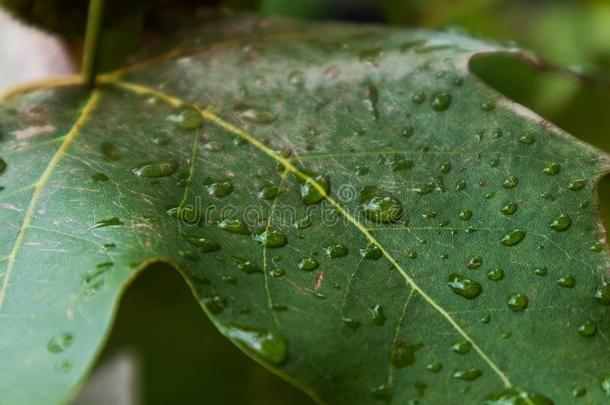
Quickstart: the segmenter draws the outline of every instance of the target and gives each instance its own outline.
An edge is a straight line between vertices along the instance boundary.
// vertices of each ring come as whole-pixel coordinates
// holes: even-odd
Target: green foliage
[[[75,390],[103,345],[123,291],[142,269],[159,260],[177,268],[216,327],[244,352],[320,401],[335,403],[369,403],[374,400],[402,403],[420,398],[430,403],[551,403],[577,394],[596,404],[606,400],[609,370],[606,362],[610,290],[605,276],[609,257],[593,187],[610,166],[609,156],[571,137],[487,85],[469,69],[472,58],[508,51],[501,47],[451,33],[232,17],[221,20],[195,20],[174,47],[179,51],[100,78],[104,86],[92,91],[70,85],[15,95],[0,107],[3,192],[0,310],[0,391],[7,403],[59,403]]]

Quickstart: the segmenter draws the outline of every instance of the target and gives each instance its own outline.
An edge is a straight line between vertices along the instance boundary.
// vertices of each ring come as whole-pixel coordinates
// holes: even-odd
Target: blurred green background
[[[459,30],[477,36],[520,46],[531,50],[550,63],[569,67],[582,76],[535,69],[521,62],[503,57],[488,58],[474,63],[473,68],[483,79],[503,93],[531,109],[579,138],[610,152],[610,1],[600,0],[350,0],[217,0],[204,2],[215,6],[257,11],[266,15],[281,15],[314,20],[338,20],[399,25],[410,27]],[[123,353],[130,353],[130,361],[137,363],[138,384],[131,384],[131,389],[136,391],[125,404],[271,404],[308,404],[310,400],[251,360],[219,335],[192,298],[188,289],[175,271],[160,265],[146,271],[130,288],[122,303],[117,322],[100,362],[101,369]],[[599,189],[603,207],[610,207],[610,181],[604,179]],[[156,0],[158,7],[192,6],[202,1]],[[91,383],[77,402],[93,405]],[[9,65],[4,61],[0,67],[3,84],[11,79]],[[5,46],[14,40],[4,35],[0,38],[0,57]],[[146,18],[143,14],[138,22],[145,24]]]

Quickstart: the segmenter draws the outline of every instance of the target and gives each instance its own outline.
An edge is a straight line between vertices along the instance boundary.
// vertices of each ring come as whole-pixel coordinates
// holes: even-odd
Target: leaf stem
[[[86,34],[84,48],[81,72],[85,85],[92,87],[95,83],[95,79],[97,72],[97,62],[102,23],[104,11],[105,0],[90,0],[89,5]]]

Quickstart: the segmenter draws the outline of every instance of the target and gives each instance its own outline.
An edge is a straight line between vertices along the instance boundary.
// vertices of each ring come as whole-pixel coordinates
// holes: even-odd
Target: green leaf
[[[167,262],[179,270],[215,326],[245,352],[319,401],[335,403],[405,402],[421,397],[426,403],[492,403],[524,401],[543,404],[586,393],[588,403],[606,401],[610,290],[607,284],[608,253],[594,189],[610,164],[608,156],[576,139],[486,85],[468,69],[471,58],[501,52],[530,57],[515,50],[452,34],[374,27],[235,17],[226,20],[194,22],[201,30],[191,32],[170,54],[103,77],[104,86],[91,92],[62,81],[63,86],[16,92],[2,104],[0,156],[7,163],[3,175],[0,316],[0,394],[6,403],[60,403],[75,392],[102,347],[123,291],[139,272],[153,262]]]

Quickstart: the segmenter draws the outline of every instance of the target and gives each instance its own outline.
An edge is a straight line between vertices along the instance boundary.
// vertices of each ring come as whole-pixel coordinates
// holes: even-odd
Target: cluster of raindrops
[[[314,277],[316,285],[322,284],[326,268],[331,268],[348,256],[356,256],[367,264],[379,261],[390,254],[372,238],[354,247],[346,241],[329,238],[320,243],[317,251],[299,251],[299,257],[295,264],[284,264],[279,256],[268,258],[264,266],[248,255],[247,248],[224,258],[215,255],[230,249],[211,236],[213,230],[249,242],[268,253],[279,251],[293,243],[292,233],[269,222],[256,227],[240,217],[219,218],[197,227],[181,229],[180,237],[188,247],[177,251],[188,262],[198,262],[204,257],[226,262],[241,273],[261,277],[281,278],[292,269],[302,276]],[[360,217],[355,218],[366,225],[385,227],[400,226],[408,229],[410,218],[417,207],[407,203],[400,191],[371,180],[371,174],[379,165],[396,177],[417,170],[417,161],[395,154],[381,157],[374,162],[360,163],[350,170],[362,183],[355,200]],[[498,230],[492,242],[502,249],[518,249],[538,236],[519,220],[529,203],[519,196],[520,189],[531,187],[525,174],[507,172],[482,197],[507,224],[521,224]],[[442,288],[460,304],[470,305],[485,294],[490,285],[499,288],[511,278],[510,264],[495,265],[486,252],[470,252],[461,265],[442,278]],[[231,175],[193,179],[184,168],[182,160],[169,156],[157,160],[138,162],[130,168],[130,176],[141,181],[160,181],[167,178],[178,179],[177,184],[184,187],[196,182],[213,201],[227,201],[239,193],[240,185]],[[277,331],[260,327],[230,324],[223,327],[223,333],[270,364],[280,366],[289,359],[287,339]],[[450,191],[467,195],[477,186],[487,187],[489,180],[472,181],[467,179],[459,161],[446,157],[434,162],[434,178],[417,179],[408,190],[422,200],[429,196]],[[298,185],[292,192],[305,207],[332,200],[333,183],[329,174],[300,169],[294,174]],[[485,219],[473,204],[461,206],[446,220],[441,208],[428,209],[418,217],[430,222],[443,220],[439,228],[451,229],[451,235],[476,233]],[[459,107],[462,101],[452,89],[434,90],[422,87],[414,89],[409,96],[412,103],[439,117]],[[426,348],[424,343],[397,337],[390,348],[389,361],[393,368],[400,369],[414,365],[420,352]],[[582,178],[561,178],[569,171],[558,162],[548,161],[539,170],[541,181],[558,181],[563,189],[575,193],[589,186],[589,180]],[[234,105],[232,113],[245,124],[268,126],[282,118],[272,110],[247,103]],[[175,109],[166,119],[180,131],[195,131],[204,127],[204,118],[196,106],[185,104]],[[455,380],[474,382],[487,371],[469,365],[451,367],[438,361],[430,361],[424,368],[431,374],[445,373]],[[355,331],[367,320],[371,328],[381,328],[392,320],[380,303],[370,303],[363,318],[341,317],[344,326]],[[487,404],[522,403],[550,404],[544,395],[522,389],[509,389],[490,395]],[[555,239],[571,233],[578,224],[577,213],[560,212],[540,212]],[[85,298],[102,289],[105,275],[115,267],[113,262],[105,261],[84,273]],[[383,121],[382,90],[377,85],[369,83],[365,87],[363,105],[373,121]],[[513,316],[520,316],[529,309],[530,301],[527,291],[505,291],[502,306]],[[269,205],[289,192],[276,182],[267,180],[255,190],[256,200]],[[218,316],[231,305],[229,297],[207,292],[202,299],[206,312]],[[48,352],[56,354],[66,351],[74,341],[73,333],[62,332],[48,341]],[[104,162],[118,162],[124,152],[112,142],[104,141],[98,145]],[[406,256],[415,263],[424,256],[423,249],[435,242],[430,239],[409,234],[421,250],[409,249]],[[594,319],[582,319],[576,327],[577,334],[584,338],[596,338],[598,326]],[[582,281],[571,274],[555,275],[554,283],[567,294]],[[126,221],[116,216],[98,219],[90,226],[91,231],[123,226]],[[172,131],[159,131],[150,136],[150,142],[160,148],[174,143]],[[610,284],[601,283],[592,298],[601,305],[610,307]],[[291,231],[306,232],[315,225],[310,215],[304,215],[294,220]],[[398,130],[401,141],[414,142],[419,128],[409,122]],[[454,355],[465,356],[473,351],[473,341],[457,341],[449,348]],[[375,66],[383,54],[378,48],[359,53],[360,61]],[[516,142],[526,148],[541,143],[534,133],[516,134]],[[167,208],[167,215],[178,219],[189,217],[191,209],[181,204]],[[403,48],[423,52],[447,49],[445,45],[427,44],[423,42]],[[216,140],[206,140],[201,149],[206,153],[223,151],[227,146]],[[489,115],[501,107],[490,98],[479,103],[477,109]],[[296,88],[303,89],[305,78],[300,72],[290,72],[289,81]],[[377,398],[390,396],[393,388],[382,384],[371,391]],[[89,175],[95,183],[109,182],[110,176],[101,170]],[[279,159],[278,172],[289,170],[283,164],[290,152],[274,152]],[[532,272],[542,278],[553,271],[543,265],[537,265]],[[484,163],[491,168],[499,168],[503,162],[498,154]],[[268,307],[275,312],[288,312],[289,306],[272,302]],[[604,250],[603,241],[595,241],[587,248],[594,253]],[[353,127],[353,135],[367,137],[367,129],[358,125]],[[198,273],[191,276],[202,285],[211,283],[209,278]],[[222,278],[226,284],[237,284],[237,276],[225,273]],[[68,372],[72,365],[66,359],[58,364],[58,370]],[[432,146],[422,145],[417,149],[422,155],[431,151]],[[454,77],[451,83],[458,88],[463,85],[462,77]],[[416,389],[422,396],[427,384],[416,382]],[[507,137],[499,128],[491,135],[496,138]],[[323,300],[326,293],[316,290],[312,295]],[[491,315],[483,315],[481,324],[491,323]],[[0,158],[0,174],[6,169],[6,163]],[[587,391],[578,390],[573,396],[583,397]],[[340,216],[344,207],[338,203],[335,208]],[[550,200],[557,197],[544,192],[543,198]],[[507,331],[501,338],[510,339],[513,332]],[[444,261],[449,257],[450,252],[441,254]],[[610,376],[605,383],[610,393]],[[501,196],[510,196],[499,202]],[[156,220],[152,215],[147,220]]]

